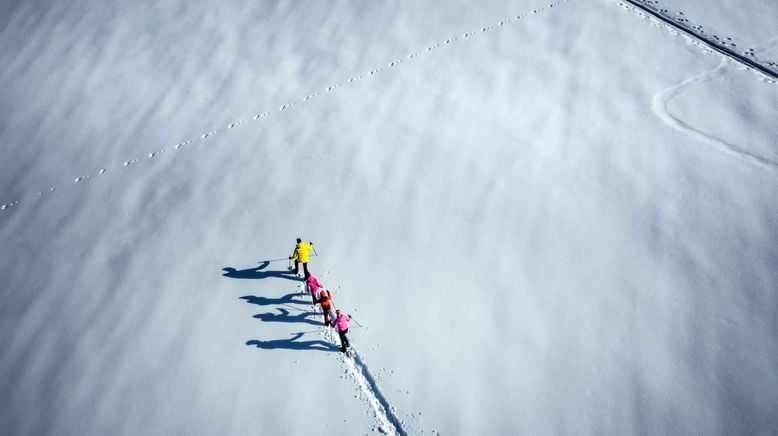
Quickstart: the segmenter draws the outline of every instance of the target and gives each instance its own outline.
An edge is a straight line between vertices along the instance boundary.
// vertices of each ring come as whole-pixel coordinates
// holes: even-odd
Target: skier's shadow
[[[238,279],[255,279],[278,278],[290,280],[299,281],[300,279],[287,270],[264,270],[270,263],[270,261],[262,261],[258,267],[239,270],[232,267],[225,267],[221,269],[224,271],[223,276]]]
[[[314,350],[334,352],[338,352],[340,349],[333,344],[323,340],[305,341],[296,341],[304,335],[304,333],[295,333],[291,339],[263,341],[259,340],[251,340],[245,343],[248,346],[256,346],[257,348],[268,349],[280,349],[303,350]]]
[[[275,309],[281,313],[276,313],[270,312],[254,315],[254,317],[265,322],[299,323],[304,323],[318,326],[322,326],[321,322],[314,321],[306,318],[314,313],[308,312],[302,312],[296,315],[290,315],[289,311],[283,308],[277,308]]]
[[[301,296],[301,292],[293,292],[285,295],[279,298],[271,298],[251,295],[239,297],[248,303],[262,306],[273,305],[278,305],[297,304],[306,305],[311,304],[310,301],[298,300],[294,299],[295,296]]]

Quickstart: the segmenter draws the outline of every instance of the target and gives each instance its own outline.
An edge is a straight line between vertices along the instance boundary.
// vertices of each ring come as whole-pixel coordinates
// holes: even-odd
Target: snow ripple
[[[530,12],[514,16],[501,20],[495,24],[479,28],[479,32],[473,31],[446,38],[441,42],[429,45],[424,50],[415,50],[410,54],[399,59],[392,61],[381,67],[371,69],[366,73],[353,75],[343,82],[330,85],[324,88],[327,91],[318,91],[308,94],[304,97],[279,106],[275,112],[267,111],[258,113],[252,117],[254,121],[268,119],[274,113],[292,110],[299,103],[303,103],[337,89],[375,75],[389,69],[394,69],[411,60],[416,59],[424,54],[441,48],[454,46],[456,42],[472,38],[479,34],[484,34],[496,29],[504,27],[508,24],[517,22],[529,16],[538,14],[544,10],[548,10],[572,0],[560,0],[541,8],[535,9]],[[226,129],[216,129],[208,131],[198,136],[200,141],[206,141]],[[22,203],[22,198],[8,203],[0,205],[0,211],[4,212],[17,207]],[[173,148],[179,150],[195,141],[193,138],[177,143]],[[91,175],[70,178],[76,183],[91,181]],[[121,166],[128,167],[140,162],[141,157],[125,161]],[[146,160],[154,159],[165,152],[165,148],[161,150],[148,154]],[[245,121],[240,120],[229,123],[225,128],[233,129],[241,125]],[[43,191],[38,191],[35,198],[44,198],[48,194]],[[107,169],[101,169],[96,175],[106,174]],[[52,187],[48,192],[54,192],[56,187]]]

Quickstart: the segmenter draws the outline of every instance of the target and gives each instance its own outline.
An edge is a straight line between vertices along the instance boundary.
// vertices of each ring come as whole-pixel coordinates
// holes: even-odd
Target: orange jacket
[[[328,312],[331,307],[331,302],[332,298],[330,294],[327,290],[322,290],[320,294],[320,297],[316,302],[321,305],[322,309],[326,312],[327,310]]]

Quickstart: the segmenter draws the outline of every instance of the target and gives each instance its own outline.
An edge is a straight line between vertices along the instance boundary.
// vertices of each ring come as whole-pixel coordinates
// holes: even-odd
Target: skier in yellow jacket
[[[306,243],[302,242],[301,238],[297,238],[297,242],[293,254],[289,256],[290,259],[294,259],[294,268],[292,273],[296,275],[299,273],[299,263],[302,263],[305,276],[309,276],[308,266],[307,266],[309,258],[308,252],[312,249],[314,244],[312,242]]]

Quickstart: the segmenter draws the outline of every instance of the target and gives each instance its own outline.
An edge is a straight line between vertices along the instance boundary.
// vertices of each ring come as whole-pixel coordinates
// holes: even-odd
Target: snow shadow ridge
[[[300,281],[300,278],[294,275],[288,270],[265,270],[271,261],[267,260],[265,261],[261,261],[258,267],[239,270],[233,267],[225,267],[221,269],[225,272],[222,275],[226,277],[237,279],[259,279],[276,278],[296,281]]]
[[[295,334],[289,339],[282,339],[265,341],[259,340],[251,340],[246,342],[246,346],[254,346],[263,349],[278,349],[301,350],[314,350],[332,352],[340,352],[339,348],[330,342],[322,340],[302,341],[297,341],[304,335],[303,331]]]

